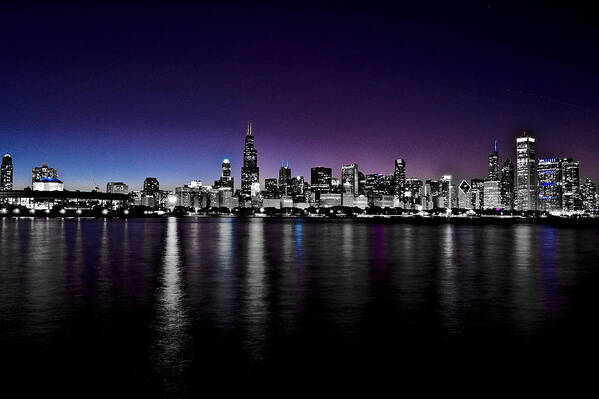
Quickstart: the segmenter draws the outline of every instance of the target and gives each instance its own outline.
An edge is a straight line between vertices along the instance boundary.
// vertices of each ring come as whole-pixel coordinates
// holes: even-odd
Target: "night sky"
[[[356,7],[347,2],[323,4],[304,2],[299,6],[281,9],[270,3],[252,7],[234,3],[208,7],[181,3],[177,5],[81,6],[1,5],[0,12],[0,151],[13,154],[16,189],[30,184],[31,168],[45,162],[56,168],[67,189],[91,189],[90,170],[103,190],[107,181],[124,181],[134,189],[141,187],[145,176],[157,176],[163,188],[172,188],[198,178],[210,185],[219,175],[222,158],[230,158],[236,183],[239,187],[246,120],[253,120],[261,179],[276,176],[281,160],[289,161],[293,175],[309,176],[310,166],[330,166],[338,176],[342,163],[357,162],[363,173],[392,173],[394,158],[406,158],[408,177],[436,178],[449,172],[457,179],[486,176],[487,156],[497,138],[501,163],[507,155],[514,159],[516,135],[525,127],[538,139],[537,156],[571,156],[581,161],[581,177],[599,178],[597,151],[599,147],[599,62],[595,14],[589,9],[494,3],[438,5],[428,2],[424,8],[369,4]]]

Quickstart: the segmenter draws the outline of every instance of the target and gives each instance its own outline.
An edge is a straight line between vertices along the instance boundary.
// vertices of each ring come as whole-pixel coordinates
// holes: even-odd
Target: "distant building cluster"
[[[595,213],[599,204],[596,184],[590,178],[581,183],[579,162],[571,158],[546,157],[536,158],[536,139],[525,133],[516,139],[516,165],[507,157],[501,164],[496,141],[488,157],[488,175],[482,178],[454,181],[451,175],[444,175],[437,179],[420,179],[407,177],[406,159],[395,158],[393,172],[389,174],[376,173],[364,174],[355,162],[341,165],[340,179],[334,178],[331,167],[317,166],[311,168],[310,183],[302,176],[293,176],[289,162],[282,163],[277,177],[265,178],[263,187],[260,183],[257,151],[251,121],[246,128],[240,189],[235,189],[229,158],[222,160],[220,178],[211,185],[205,185],[197,179],[172,191],[161,190],[157,177],[146,177],[141,191],[131,191],[125,182],[107,182],[106,193],[128,199],[121,206],[141,206],[151,209],[169,209],[180,207],[190,210],[249,208],[264,209],[349,207],[362,209],[371,208],[400,208],[405,210],[426,211],[442,209],[525,211],[540,211],[554,214]],[[32,169],[32,191],[41,192],[64,191],[64,185],[58,178],[57,170],[44,163]],[[1,191],[13,191],[13,164],[11,154],[5,154],[2,160],[0,185]],[[1,201],[11,198],[9,192],[2,194]]]

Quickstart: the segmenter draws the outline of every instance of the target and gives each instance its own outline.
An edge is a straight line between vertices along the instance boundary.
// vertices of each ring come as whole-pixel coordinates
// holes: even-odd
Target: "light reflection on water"
[[[595,244],[599,236],[598,229],[575,230],[525,224],[484,226],[381,224],[352,221],[308,221],[300,219],[183,218],[153,219],[64,219],[2,218],[0,228],[0,284],[1,350],[7,361],[27,368],[59,357],[67,364],[102,368],[169,396],[181,396],[197,387],[196,375],[236,373],[248,369],[289,369],[311,361],[323,369],[351,367],[377,360],[382,354],[405,358],[456,350],[462,353],[495,350],[496,354],[556,350],[566,341],[596,353],[595,341],[599,331],[593,305],[598,299],[599,271],[594,267],[599,251]]]

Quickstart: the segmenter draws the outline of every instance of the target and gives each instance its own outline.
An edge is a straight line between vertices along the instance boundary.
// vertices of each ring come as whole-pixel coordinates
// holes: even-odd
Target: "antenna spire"
[[[497,152],[497,140],[494,140],[494,152]]]
[[[249,119],[247,128],[246,132],[246,135],[251,136],[252,134],[252,121],[250,120]]]

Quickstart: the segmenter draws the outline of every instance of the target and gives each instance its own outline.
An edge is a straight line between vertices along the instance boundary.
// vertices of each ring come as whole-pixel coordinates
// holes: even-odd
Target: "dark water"
[[[540,368],[560,370],[597,358],[599,346],[597,307],[599,303],[599,229],[569,229],[530,224],[474,226],[363,223],[356,221],[323,221],[219,218],[215,219],[134,219],[128,220],[3,218],[0,223],[0,359],[9,370],[2,373],[4,381],[60,390],[81,384],[87,391],[130,392],[172,397],[203,393],[212,384],[224,389],[240,379],[256,381],[283,380],[299,385],[311,380],[364,379],[378,385],[402,377],[433,376],[504,368],[518,373]]]

